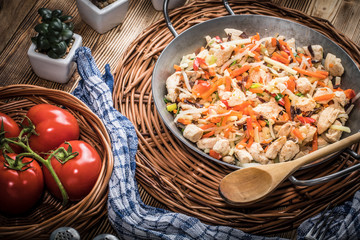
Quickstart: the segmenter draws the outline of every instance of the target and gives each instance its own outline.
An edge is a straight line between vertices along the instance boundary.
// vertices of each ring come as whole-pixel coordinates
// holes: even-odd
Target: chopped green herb
[[[242,43],[241,48],[244,48],[246,46],[243,44]]]
[[[252,88],[258,88],[264,85],[261,84],[259,83],[254,83],[249,87]]]
[[[163,99],[166,104],[169,103],[170,103],[172,102],[167,99],[165,98]]]
[[[267,126],[269,126],[269,121],[267,120],[265,120]]]
[[[284,96],[282,94],[278,93],[275,97],[275,99],[277,102],[281,100]]]
[[[295,95],[300,97],[304,97],[304,95],[303,94],[299,92],[300,93],[296,93]]]
[[[237,61],[236,60],[232,62],[230,66],[230,67],[236,64]]]
[[[177,104],[176,103],[172,103],[174,104],[167,105],[167,111],[171,112],[177,109]]]

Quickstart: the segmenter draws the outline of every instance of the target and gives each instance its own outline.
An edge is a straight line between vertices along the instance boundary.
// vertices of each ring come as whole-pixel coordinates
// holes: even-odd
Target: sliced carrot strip
[[[295,128],[292,130],[292,132],[298,139],[303,140],[304,140],[304,136],[302,134],[299,129]]]
[[[240,67],[242,68],[235,69],[235,70],[231,72],[231,77],[233,78],[240,75],[245,72],[249,70],[251,66],[250,65],[246,65],[244,66]]]
[[[326,94],[312,98],[316,101],[327,101],[332,99],[336,96],[335,95],[334,93],[329,93],[331,94]]]
[[[291,105],[289,97],[286,95],[284,97],[285,105],[285,109],[288,116],[290,120],[292,120],[291,113]]]
[[[318,149],[318,137],[317,132],[315,132],[312,143],[312,150],[315,151]]]
[[[177,121],[180,123],[184,124],[185,125],[191,124],[191,120],[179,118]]]
[[[249,91],[253,93],[262,93],[265,91],[261,88],[250,88]]]
[[[202,136],[202,138],[208,138],[214,135],[215,133],[215,131],[211,131],[207,133]]]
[[[315,77],[320,79],[324,79],[327,77],[324,75],[316,72],[312,72],[296,67],[293,68],[293,69],[298,72],[305,75]]]
[[[175,64],[174,65],[174,69],[177,71],[181,71],[182,70],[180,66]]]
[[[225,91],[230,91],[231,89],[231,78],[228,76],[226,76],[225,79]]]
[[[355,91],[352,89],[346,89],[348,90],[344,90],[344,92],[347,98],[350,99],[354,98],[356,95],[355,96]]]
[[[295,82],[294,78],[295,79],[292,75],[287,82],[287,87],[290,91],[294,93],[296,85]]]
[[[276,38],[272,38],[271,41],[272,46],[275,47],[276,47],[277,43],[277,42]]]
[[[238,149],[242,149],[240,148],[246,147],[247,144],[246,143],[248,139],[245,137],[238,143],[237,144],[235,147]]]
[[[250,148],[254,141],[254,138],[252,137],[250,137],[247,145],[245,146],[248,148]]]
[[[214,158],[217,159],[221,159],[222,156],[218,153],[212,149],[209,151],[209,155]]]
[[[252,124],[252,120],[251,118],[247,118],[246,120],[247,124],[247,130],[249,131],[249,135],[252,137],[254,137],[254,129]]]
[[[213,123],[209,123],[211,124],[207,124],[200,127],[201,129],[205,130],[209,128],[211,128],[217,126]]]

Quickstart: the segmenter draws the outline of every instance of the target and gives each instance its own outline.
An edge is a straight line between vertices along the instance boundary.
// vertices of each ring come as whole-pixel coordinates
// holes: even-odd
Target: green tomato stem
[[[57,175],[51,164],[51,157],[55,155],[56,149],[46,160],[36,153],[27,145],[21,142],[14,141],[10,139],[5,139],[9,142],[17,145],[21,147],[27,151],[27,153],[22,153],[23,156],[28,156],[33,158],[39,162],[48,169],[50,173],[54,179],[59,188],[60,191],[63,199],[63,203],[64,207],[67,204],[68,200],[68,195],[65,189]]]

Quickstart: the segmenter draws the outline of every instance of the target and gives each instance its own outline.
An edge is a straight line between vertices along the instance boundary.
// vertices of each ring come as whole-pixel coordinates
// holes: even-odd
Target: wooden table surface
[[[102,35],[97,33],[82,21],[78,13],[75,0],[0,0],[0,86],[15,84],[32,84],[45,87],[59,89],[70,92],[75,88],[79,79],[79,74],[75,73],[67,84],[59,84],[40,79],[33,73],[27,55],[27,51],[31,43],[30,38],[36,34],[33,28],[39,19],[37,9],[44,7],[52,9],[62,9],[65,14],[74,16],[75,32],[79,34],[83,37],[83,45],[90,48],[97,64],[102,73],[105,65],[109,63],[112,70],[116,68],[119,61],[122,55],[129,45],[144,29],[163,16],[153,8],[150,0],[130,0],[129,8],[124,23]],[[309,15],[326,19],[333,24],[335,28],[347,36],[358,45],[360,44],[360,0],[273,0],[271,1],[281,6],[299,10]],[[295,235],[295,230],[291,233],[285,233],[280,236],[284,237],[293,238]],[[153,204],[145,198],[144,202],[148,204]],[[143,192],[140,193],[144,196]]]

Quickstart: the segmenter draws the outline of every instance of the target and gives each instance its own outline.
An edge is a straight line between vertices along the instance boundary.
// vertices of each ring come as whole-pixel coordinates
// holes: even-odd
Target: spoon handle
[[[295,170],[301,166],[319,159],[337,151],[339,151],[346,148],[347,147],[351,146],[351,145],[360,141],[360,132],[358,132],[354,134],[339,141],[317,150],[298,159],[291,161],[298,166],[293,170]]]

